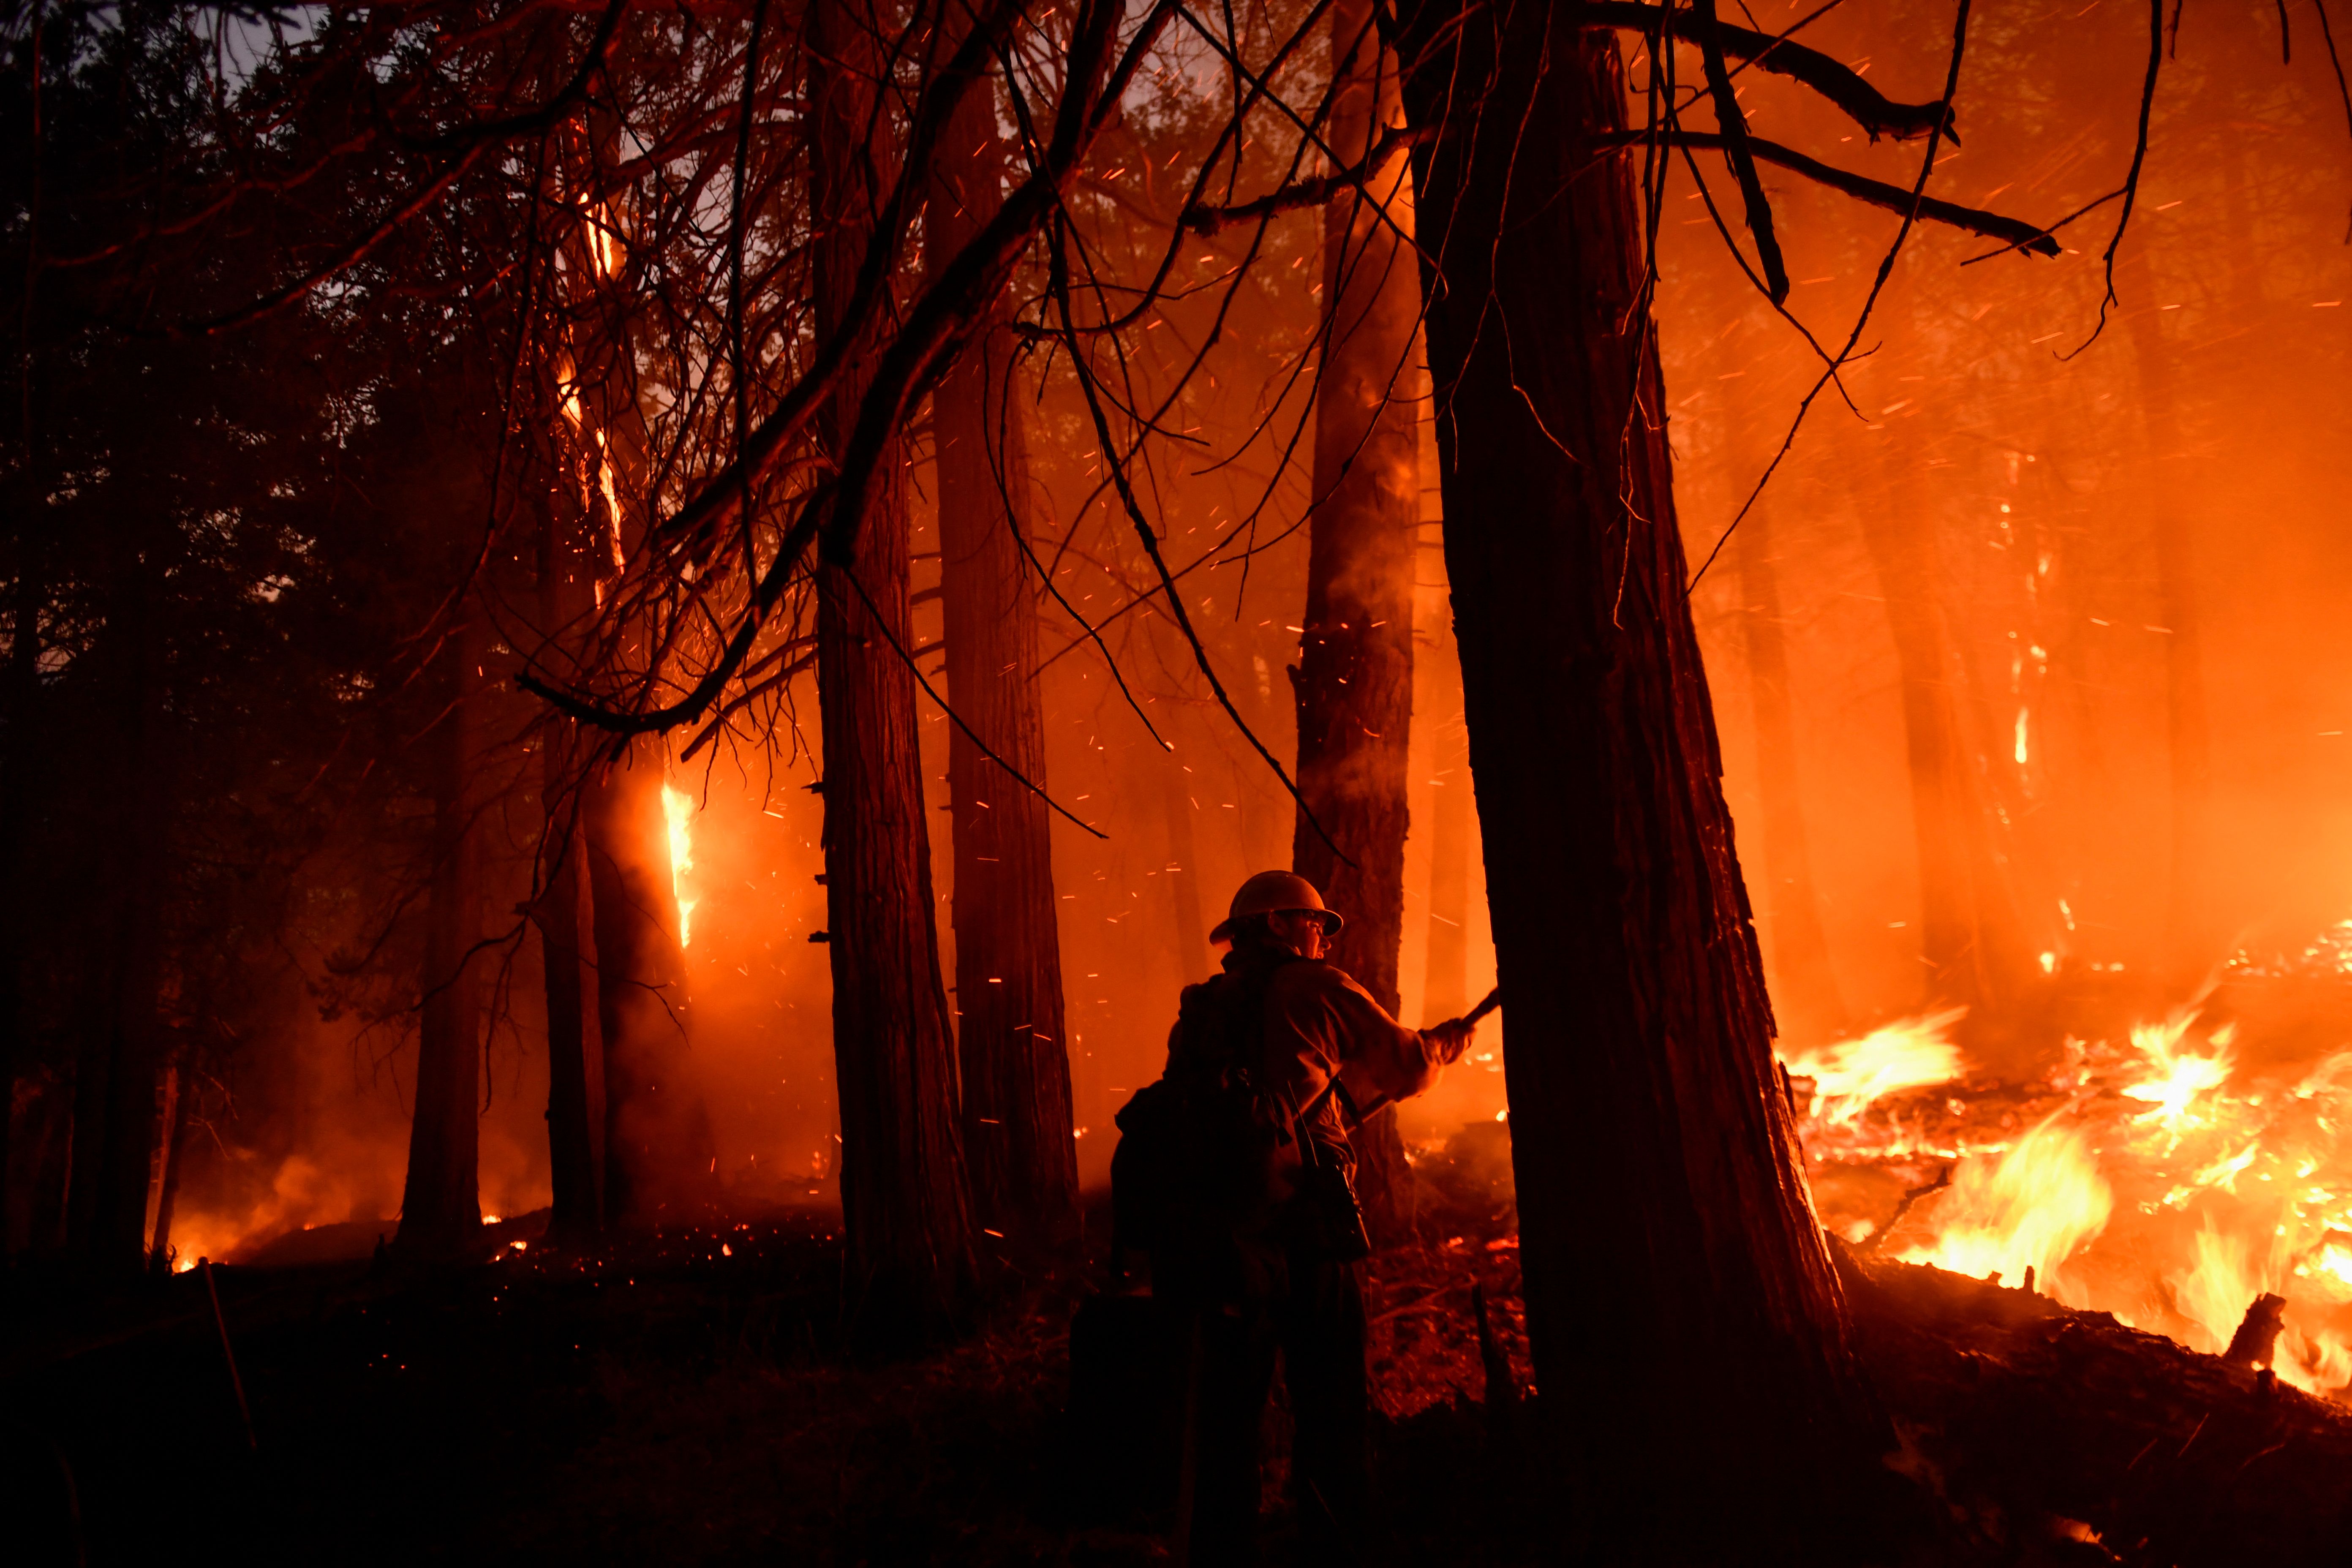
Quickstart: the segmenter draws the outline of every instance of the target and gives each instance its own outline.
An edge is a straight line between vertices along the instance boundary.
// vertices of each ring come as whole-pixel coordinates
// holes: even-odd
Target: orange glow
[[[661,793],[667,824],[674,899],[677,910],[680,947],[691,945],[691,916],[698,901],[686,896],[684,878],[694,869],[691,837],[691,821],[694,810],[692,798],[685,793],[665,783]]]

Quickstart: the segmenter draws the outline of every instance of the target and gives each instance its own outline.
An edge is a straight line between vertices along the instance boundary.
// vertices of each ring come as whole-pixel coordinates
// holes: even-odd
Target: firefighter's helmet
[[[1335,937],[1344,926],[1343,917],[1327,908],[1318,889],[1307,879],[1289,871],[1269,869],[1252,876],[1244,881],[1232,900],[1227,918],[1210,932],[1212,943],[1230,942],[1234,922],[1251,916],[1287,911],[1311,912],[1320,917],[1328,937]]]

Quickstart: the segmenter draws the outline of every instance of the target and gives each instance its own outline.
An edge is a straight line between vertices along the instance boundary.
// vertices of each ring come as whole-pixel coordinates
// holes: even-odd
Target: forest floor
[[[1126,1564],[1167,1561],[1169,1510],[1105,1450],[1136,1430],[1076,1431],[1068,1408],[1071,1320],[1105,1277],[1098,1246],[1030,1270],[1002,1268],[980,1331],[957,1345],[912,1360],[863,1363],[840,1350],[837,1218],[803,1210],[642,1240],[586,1259],[549,1253],[510,1221],[498,1262],[405,1277],[363,1259],[213,1270],[253,1424],[250,1447],[200,1275],[186,1272],[124,1294],[91,1295],[25,1269],[0,1283],[0,1407],[6,1415],[0,1506],[11,1563],[155,1563],[194,1550],[231,1562],[455,1562]],[[1485,1285],[1497,1346],[1527,1375],[1508,1198],[1433,1213],[1428,1242],[1383,1253],[1370,1270],[1382,1473],[1413,1479],[1380,1489],[1407,1561],[1462,1563],[1515,1562],[1512,1503],[1486,1459],[1484,1372],[1468,1287]],[[1268,1558],[1287,1562],[1279,1397],[1270,1430]]]
[[[362,1259],[214,1271],[252,1420],[247,1435],[200,1275],[185,1274],[114,1296],[79,1292],[27,1268],[0,1279],[0,1547],[11,1564],[158,1563],[192,1552],[230,1562],[1129,1565],[1169,1560],[1165,1479],[1128,1426],[1071,1400],[1072,1323],[1104,1279],[1099,1247],[999,1278],[985,1320],[961,1343],[920,1357],[875,1363],[843,1353],[837,1310],[840,1252],[829,1215],[807,1210],[642,1240],[586,1259],[550,1254],[509,1221],[499,1262],[405,1277]],[[2352,1561],[2352,1417],[2240,1367],[2014,1289],[1841,1254],[1864,1352],[1901,1446],[1892,1461],[1917,1538],[1888,1558],[1907,1564],[2319,1564]],[[1528,1382],[1513,1216],[1499,1138],[1423,1165],[1436,1189],[1418,1245],[1384,1251],[1369,1267],[1381,1522],[1397,1563],[1500,1564],[1544,1561],[1521,1447],[1533,1406],[1486,1403],[1489,1375]],[[1268,1429],[1268,1563],[1295,1561],[1281,1497],[1286,1421],[1278,1402]],[[1471,1286],[1486,1300],[1492,1335],[1483,1355]]]

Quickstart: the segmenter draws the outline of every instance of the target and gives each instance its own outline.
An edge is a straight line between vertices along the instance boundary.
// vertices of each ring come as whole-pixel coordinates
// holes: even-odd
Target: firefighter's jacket
[[[1112,1182],[1125,1229],[1145,1246],[1196,1258],[1184,1272],[1219,1279],[1221,1293],[1265,1289],[1261,1265],[1301,1219],[1298,1171],[1307,1160],[1355,1174],[1347,1126],[1388,1103],[1415,1095],[1436,1080],[1441,1063],[1419,1031],[1406,1029],[1339,968],[1265,947],[1245,947],[1225,957],[1225,973],[1185,988],[1164,1076],[1118,1113],[1123,1142],[1112,1162]]]
[[[1224,973],[1186,990],[1170,1044],[1169,1075],[1172,1079],[1223,1056],[1217,1066],[1240,1068],[1249,1083],[1262,1123],[1274,1134],[1270,1198],[1279,1205],[1302,1158],[1293,1136],[1303,1114],[1313,1112],[1304,1130],[1316,1140],[1317,1151],[1352,1175],[1353,1155],[1346,1132],[1349,1125],[1389,1103],[1421,1093],[1435,1081],[1442,1066],[1423,1035],[1397,1022],[1353,979],[1332,964],[1261,948],[1238,948],[1224,958]],[[1255,1002],[1259,1019],[1254,1028],[1246,1016]]]

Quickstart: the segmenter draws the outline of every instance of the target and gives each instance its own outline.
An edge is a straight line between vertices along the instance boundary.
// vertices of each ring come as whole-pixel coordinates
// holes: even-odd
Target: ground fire
[[[2352,547],[2347,537],[2352,92],[2326,0],[2224,6],[1460,0],[409,0],[399,5],[47,0],[0,19],[0,1556],[11,1563],[482,1560],[858,1563],[2337,1564],[2352,1552]]]

